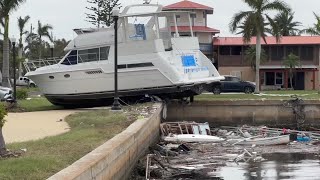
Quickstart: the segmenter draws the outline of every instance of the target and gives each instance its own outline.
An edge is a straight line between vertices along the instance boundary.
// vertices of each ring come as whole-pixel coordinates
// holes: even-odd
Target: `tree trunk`
[[[22,65],[21,61],[22,57],[22,53],[23,49],[22,51],[23,48],[21,43],[19,46],[18,54],[19,60],[18,75],[18,77],[21,77],[22,75]]]
[[[291,89],[294,90],[293,83],[293,72],[291,68],[290,68],[289,72],[290,70],[290,77]]]
[[[255,71],[256,75],[255,80],[256,83],[255,94],[259,94],[260,92],[260,65],[261,49],[261,33],[259,32],[257,32],[256,43],[256,73]]]
[[[3,135],[2,131],[2,127],[0,127],[0,156],[4,154],[6,151],[6,147]]]
[[[9,16],[6,16],[5,19],[5,28],[4,33],[3,50],[3,66],[2,71],[3,75],[2,82],[2,86],[6,87],[10,87],[11,82],[10,84],[9,67],[9,48]]]

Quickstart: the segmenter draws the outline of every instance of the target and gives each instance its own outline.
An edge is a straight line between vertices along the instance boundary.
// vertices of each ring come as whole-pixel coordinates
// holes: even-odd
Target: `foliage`
[[[47,37],[52,43],[53,41],[53,37],[50,35],[49,30],[51,30],[54,28],[51,25],[47,24],[42,25],[42,24],[39,20],[38,22],[38,26],[37,33],[39,34],[37,34],[39,42],[39,47],[38,45],[39,53],[39,59],[43,58],[42,57],[42,46],[43,42],[42,39],[43,37]]]
[[[92,14],[86,13],[87,17],[87,21],[100,28],[100,25],[105,25],[108,27],[112,24],[113,20],[112,15],[112,10],[115,6],[119,6],[120,5],[119,0],[87,0],[88,3],[93,5],[90,7],[85,7],[89,10],[92,11]]]
[[[0,0],[0,19],[3,20],[4,18],[4,24],[3,22],[4,28],[4,38],[3,57],[3,63],[2,74],[3,72],[2,84],[3,86],[8,87],[9,85],[9,16],[13,11],[17,10],[20,5],[26,1],[24,0]]]
[[[292,53],[290,53],[287,58],[286,57],[283,63],[286,68],[289,68],[290,83],[292,88],[293,84],[293,80],[294,70],[298,67],[300,66],[300,58]]]
[[[245,50],[245,58],[246,60],[250,65],[253,70],[256,70],[256,47],[254,46],[250,46],[249,48]],[[261,58],[261,63],[262,63],[266,62],[268,57],[264,49],[261,49],[261,55],[260,60]]]
[[[25,30],[25,27],[29,20],[30,20],[30,16],[26,16],[23,18],[20,16],[18,19],[18,24],[20,36],[19,41],[19,48],[23,48],[23,35],[25,35],[29,32]]]
[[[242,0],[252,9],[249,11],[241,11],[235,14],[232,19],[229,25],[230,31],[235,34],[239,28],[242,35],[245,43],[251,42],[251,37],[256,36],[257,41],[256,46],[257,51],[256,60],[256,69],[259,69],[260,64],[261,48],[261,38],[266,42],[267,25],[269,24],[276,30],[278,30],[273,19],[268,16],[268,11],[276,11],[280,12],[289,11],[290,8],[287,4],[280,0],[268,1],[270,0]],[[256,70],[256,83],[257,87],[260,87],[259,82],[260,77],[259,76],[259,70]],[[278,32],[276,38],[280,42],[280,36]],[[259,88],[256,88],[255,92],[259,94]],[[268,19],[269,23],[266,23]]]
[[[316,19],[316,23],[312,26],[314,27],[310,27],[306,29],[305,29],[301,31],[307,34],[320,36],[320,16],[318,15],[314,12],[314,15]]]
[[[4,104],[2,103],[0,103],[0,128],[2,128],[4,126],[5,122],[6,122],[4,118],[7,114],[7,112]]]
[[[18,100],[22,100],[28,98],[28,91],[24,88],[18,88],[16,94]]]
[[[294,69],[295,68],[299,66],[300,66],[300,58],[292,53],[290,53],[287,58],[286,57],[283,63],[285,66],[285,67]]]
[[[294,13],[290,11],[283,11],[276,15],[274,19],[273,20],[275,24],[272,26],[271,24],[271,29],[267,29],[267,32],[274,36],[293,36],[300,35],[300,30],[296,27],[301,26],[301,22],[293,21],[294,15]]]

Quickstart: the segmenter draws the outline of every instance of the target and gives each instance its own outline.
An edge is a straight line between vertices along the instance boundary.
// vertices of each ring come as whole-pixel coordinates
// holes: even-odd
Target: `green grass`
[[[63,109],[63,107],[57,106],[56,106],[51,103],[45,98],[33,98],[29,100],[19,100],[18,103],[18,108],[10,110],[11,111],[21,111],[26,112],[41,111],[52,110]]]
[[[7,148],[14,150],[22,148],[27,148],[27,152],[23,156],[18,158],[4,159],[0,160],[0,179],[10,179],[15,180],[19,179],[34,180],[47,178],[63,169],[82,157],[86,154],[124,130],[131,123],[124,114],[114,114],[105,110],[96,110],[98,111],[93,111],[74,114],[67,117],[66,120],[69,124],[71,128],[69,132],[58,136],[45,138],[41,140],[22,143],[9,144]]]
[[[269,100],[283,100],[290,99],[290,95],[296,94],[297,95],[303,99],[308,100],[320,100],[320,96],[317,91],[268,91],[264,92],[260,92],[262,93],[260,95],[248,94],[222,94],[218,95],[208,94],[203,94],[195,97],[195,100],[203,101],[208,100],[212,101],[213,100],[262,100],[260,99]]]

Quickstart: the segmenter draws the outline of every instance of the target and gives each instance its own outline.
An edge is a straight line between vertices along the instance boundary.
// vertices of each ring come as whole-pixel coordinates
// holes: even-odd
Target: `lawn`
[[[45,179],[56,173],[64,168],[68,166],[111,138],[122,131],[131,124],[133,120],[129,120],[123,113],[117,113],[115,114],[106,110],[95,110],[97,111],[92,111],[74,114],[67,117],[66,122],[70,125],[71,129],[68,133],[53,137],[49,137],[41,140],[21,143],[8,144],[8,149],[17,150],[21,148],[26,148],[27,152],[22,157],[9,159],[0,159],[0,179],[10,179],[14,180],[19,179],[31,179],[29,180]]]
[[[290,96],[295,94],[302,98],[302,99],[309,100],[320,100],[320,94],[318,94],[318,91],[265,91],[267,92],[262,92],[258,95],[254,94],[244,94],[238,93],[240,94],[234,93],[225,93],[218,95],[214,95],[210,93],[203,94],[195,97],[195,100],[203,101],[208,100],[256,100],[263,100],[261,99],[268,100],[283,100],[290,99]]]
[[[63,109],[63,107],[57,106],[56,106],[51,103],[45,98],[33,98],[29,100],[18,100],[18,108],[10,110],[13,111],[21,111],[26,112],[41,111],[52,110]]]

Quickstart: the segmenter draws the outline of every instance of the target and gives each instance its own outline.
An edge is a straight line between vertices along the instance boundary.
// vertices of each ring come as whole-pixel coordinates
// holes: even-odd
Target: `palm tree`
[[[229,25],[231,33],[235,33],[241,24],[244,26],[244,31],[242,32],[243,38],[245,43],[248,43],[255,34],[256,36],[256,79],[256,83],[257,89],[256,87],[255,93],[259,93],[259,71],[260,67],[261,47],[261,41],[262,37],[265,41],[266,25],[266,19],[272,22],[272,18],[267,15],[267,12],[273,10],[281,12],[283,11],[287,11],[290,9],[287,4],[280,0],[276,0],[272,2],[268,0],[242,0],[253,10],[247,11],[241,11],[235,14]],[[276,36],[279,42],[280,37]]]
[[[256,47],[254,46],[250,46],[249,48],[245,50],[245,58],[250,65],[253,70],[256,71]],[[261,63],[262,63],[266,61],[268,56],[267,55],[264,49],[261,49],[261,55],[260,59]]]
[[[10,86],[9,75],[9,30],[9,18],[10,14],[18,8],[20,4],[21,4],[26,1],[24,0],[0,0],[0,19],[4,19],[4,38],[3,57],[3,69],[2,74],[3,72],[2,84],[3,86],[8,87]]]
[[[289,73],[291,88],[295,88],[293,86],[293,80],[294,70],[298,67],[300,66],[300,61],[299,57],[295,55],[292,53],[290,53],[287,58],[286,57],[283,63],[285,67],[289,69]]]
[[[42,46],[41,46],[42,44],[42,38],[45,37],[46,37],[52,42],[53,40],[49,32],[49,30],[52,30],[53,28],[52,26],[48,24],[42,25],[42,24],[39,20],[38,23],[38,27],[37,34],[38,32],[39,46],[40,44],[39,49],[40,47],[39,52],[39,59],[43,58],[42,57],[42,48],[41,50]]]
[[[314,27],[310,27],[308,28],[303,30],[304,33],[312,35],[320,36],[320,16],[313,12],[317,22],[312,26]]]
[[[20,60],[22,60],[23,50],[23,42],[22,44],[23,39],[23,35],[25,35],[29,32],[27,31],[25,31],[25,27],[27,23],[30,19],[30,16],[25,16],[24,18],[20,17],[18,19],[19,34],[20,35],[19,40],[19,46],[18,55]],[[19,64],[19,73],[18,71],[19,77],[22,76],[22,65],[20,61]]]
[[[3,104],[0,104],[0,158],[3,154],[4,156],[7,152],[5,141],[3,136],[2,129],[5,123],[5,119],[4,118],[7,114],[6,110]]]
[[[294,15],[294,13],[290,11],[284,11],[277,14],[273,20],[278,29],[277,30],[273,30],[270,32],[268,32],[274,36],[276,36],[275,32],[279,32],[281,36],[295,36],[300,34],[300,30],[296,27],[301,26],[301,22],[293,21]]]

